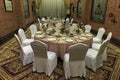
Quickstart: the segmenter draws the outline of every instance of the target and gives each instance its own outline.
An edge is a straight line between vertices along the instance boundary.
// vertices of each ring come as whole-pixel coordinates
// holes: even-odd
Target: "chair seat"
[[[99,50],[99,49],[101,45],[100,43],[93,43],[92,46],[93,49]]]
[[[23,48],[23,52],[27,55],[33,53],[32,47],[29,45],[27,46],[21,47]]]
[[[93,49],[88,49],[86,56],[88,56],[94,58],[97,56],[98,51]]]
[[[52,59],[56,56],[55,52],[47,51],[47,53],[48,59]]]
[[[25,39],[23,42],[23,46],[31,45],[29,44],[35,40],[33,39]]]
[[[93,43],[100,43],[102,41],[98,38],[93,38]]]
[[[69,53],[66,53],[64,56],[64,61],[67,62],[69,61],[69,56],[70,58]]]

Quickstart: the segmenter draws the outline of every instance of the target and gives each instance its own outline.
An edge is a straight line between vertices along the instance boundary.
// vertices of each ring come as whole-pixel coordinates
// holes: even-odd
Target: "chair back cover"
[[[21,39],[21,41],[23,41],[27,38],[26,37],[24,30],[20,28],[18,31],[18,33]]]
[[[112,37],[112,32],[109,32],[106,39],[110,41],[111,37]]]
[[[36,57],[48,58],[47,57],[47,49],[48,49],[46,44],[40,41],[36,40],[33,42],[31,42],[31,45],[33,49],[34,55]]]
[[[106,47],[109,41],[110,40],[104,40],[104,41],[100,47],[99,52],[98,50],[98,55],[96,56],[99,56],[103,54]]]
[[[14,35],[15,37],[17,42],[18,42],[21,47],[22,45],[22,44],[19,38],[15,33]]]
[[[37,26],[34,24],[33,23],[30,27],[30,29],[31,35],[35,35],[35,34],[37,31]]]
[[[85,25],[85,32],[89,32],[88,33],[90,32],[92,27],[90,26],[92,25]]]
[[[69,49],[68,53],[70,54],[70,59],[68,60],[73,61],[80,60],[84,60],[88,49],[89,48],[88,45],[82,43],[78,43],[73,45],[72,44],[69,48]]]
[[[44,17],[40,20],[42,21],[45,21],[46,19]]]
[[[39,18],[37,19],[40,24],[40,19]]]
[[[98,32],[96,37],[100,39],[102,39],[103,34],[105,33],[105,29],[103,28],[99,28]]]

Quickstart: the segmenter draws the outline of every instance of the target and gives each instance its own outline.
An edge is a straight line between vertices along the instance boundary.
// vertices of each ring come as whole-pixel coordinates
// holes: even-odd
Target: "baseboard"
[[[19,28],[15,30],[4,36],[0,38],[0,45],[4,44],[5,43],[9,40],[15,36],[13,35],[18,33],[18,30]],[[29,23],[28,23],[24,29],[25,31],[27,28],[28,27],[35,22],[33,21]]]
[[[13,37],[13,34],[17,33],[18,30],[15,30],[10,33],[2,37],[1,37],[0,41],[0,45],[4,44],[6,42]]]
[[[117,39],[113,37],[111,39],[111,43],[119,47],[120,47],[120,40]]]

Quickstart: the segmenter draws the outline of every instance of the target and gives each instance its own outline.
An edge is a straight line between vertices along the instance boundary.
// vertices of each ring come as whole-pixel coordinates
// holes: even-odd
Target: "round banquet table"
[[[90,48],[93,40],[93,35],[90,33],[85,33],[83,34],[70,37],[66,36],[60,36],[58,37],[46,35],[43,36],[40,32],[41,31],[38,31],[35,36],[34,38],[35,40],[39,40],[44,42],[48,45],[48,49],[49,51],[53,51],[56,52],[57,56],[61,58],[62,60],[64,58],[64,54],[68,52],[68,50],[69,46],[74,44],[77,43],[84,43],[88,45]]]

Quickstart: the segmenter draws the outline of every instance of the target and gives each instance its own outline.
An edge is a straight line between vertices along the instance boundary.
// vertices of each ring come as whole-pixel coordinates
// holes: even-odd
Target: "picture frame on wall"
[[[77,5],[77,17],[81,18],[82,16],[82,12],[83,0],[78,0]]]
[[[8,12],[12,12],[13,10],[12,0],[2,0],[4,1],[5,11]]]
[[[32,16],[35,16],[36,14],[35,5],[35,1],[32,1],[31,10],[32,8]]]
[[[91,15],[91,20],[98,23],[104,23],[105,22],[105,18],[107,6],[107,0],[92,0],[92,4]]]
[[[29,4],[28,0],[23,0],[24,13],[25,18],[28,18],[30,16],[29,9]]]

